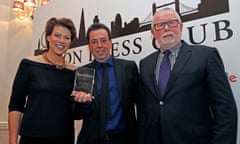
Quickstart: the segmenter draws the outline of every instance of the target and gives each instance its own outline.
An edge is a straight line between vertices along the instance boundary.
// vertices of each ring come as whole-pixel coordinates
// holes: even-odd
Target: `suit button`
[[[165,102],[161,101],[159,103],[161,106],[165,104],[163,103]]]

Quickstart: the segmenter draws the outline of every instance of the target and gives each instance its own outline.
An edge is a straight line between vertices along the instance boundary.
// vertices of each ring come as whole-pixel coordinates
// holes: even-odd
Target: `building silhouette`
[[[201,2],[196,9],[194,9],[187,11],[183,13],[180,12],[180,8],[181,4],[179,0],[175,0],[174,2],[166,3],[162,5],[158,5],[155,3],[152,4],[152,9],[145,19],[143,20],[145,21],[140,22],[139,18],[136,17],[132,19],[129,23],[125,22],[123,22],[121,15],[117,13],[114,20],[110,22],[110,26],[111,34],[112,38],[115,38],[123,36],[142,32],[147,31],[151,29],[151,21],[152,17],[158,9],[173,5],[181,17],[183,22],[189,21],[201,18],[215,15],[223,13],[229,12],[229,5],[228,0],[205,0],[201,1]],[[86,45],[87,43],[86,32],[85,21],[84,12],[84,8],[82,8],[80,22],[79,30],[77,39],[72,42],[71,48],[80,47],[78,46]],[[45,49],[41,42],[44,40],[40,39],[39,38],[38,47],[35,51],[35,55],[41,54]],[[100,21],[98,17],[98,15],[96,15],[93,19],[93,23],[99,23]]]

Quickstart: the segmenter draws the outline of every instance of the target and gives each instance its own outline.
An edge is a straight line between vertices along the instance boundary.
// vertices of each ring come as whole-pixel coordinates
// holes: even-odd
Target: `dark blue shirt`
[[[108,76],[109,92],[110,100],[111,116],[110,120],[107,121],[106,126],[106,133],[118,133],[124,131],[125,127],[125,124],[123,116],[123,112],[119,96],[117,83],[116,76],[113,64],[112,58],[111,56],[107,62],[108,66],[107,72],[108,70]],[[101,64],[101,63],[94,61],[95,62],[96,70],[96,78],[98,90],[98,96],[100,96],[100,92],[102,79],[102,74],[103,70]]]

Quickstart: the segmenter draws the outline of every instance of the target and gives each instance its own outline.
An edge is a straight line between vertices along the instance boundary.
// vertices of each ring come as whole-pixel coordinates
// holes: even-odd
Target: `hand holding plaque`
[[[95,73],[95,69],[94,68],[84,67],[80,67],[76,69],[75,75],[74,86],[73,90],[76,91],[84,91],[84,92],[92,94],[93,90],[94,80]]]

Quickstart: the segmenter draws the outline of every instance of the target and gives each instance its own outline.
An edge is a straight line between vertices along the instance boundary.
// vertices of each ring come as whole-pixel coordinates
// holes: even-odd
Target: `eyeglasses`
[[[168,27],[172,28],[176,27],[179,23],[179,20],[175,19],[177,20],[171,20],[166,22],[162,22],[157,24],[153,24],[155,25],[153,26],[156,31],[162,30],[165,26],[167,23]]]
[[[97,45],[99,41],[101,44],[105,44],[109,41],[108,40],[107,38],[102,38],[98,39],[93,39],[89,42],[93,45]]]

